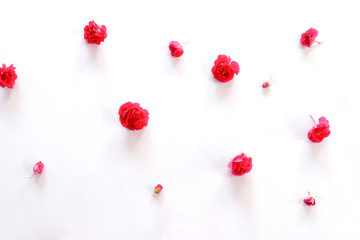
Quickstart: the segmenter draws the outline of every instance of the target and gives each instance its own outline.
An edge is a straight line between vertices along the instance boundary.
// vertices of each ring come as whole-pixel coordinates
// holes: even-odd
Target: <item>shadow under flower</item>
[[[252,179],[250,175],[239,176],[231,175],[231,173],[228,174],[231,176],[229,176],[232,188],[232,192],[247,211],[251,212],[253,208],[253,183]]]

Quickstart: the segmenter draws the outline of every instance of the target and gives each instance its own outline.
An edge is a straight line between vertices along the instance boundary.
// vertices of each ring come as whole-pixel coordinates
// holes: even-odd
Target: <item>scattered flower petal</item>
[[[161,192],[163,188],[164,187],[160,184],[159,184],[155,187],[154,192],[154,196],[155,196]]]
[[[308,135],[308,139],[313,142],[318,143],[323,141],[323,139],[329,136],[331,132],[329,128],[329,121],[324,117],[320,117],[319,119],[319,123],[316,123],[312,116],[310,116],[314,122],[314,126],[309,130]]]
[[[88,43],[94,43],[98,45],[100,45],[101,42],[105,42],[104,41],[107,36],[106,28],[103,24],[101,27],[101,29],[94,21],[90,21],[88,26],[87,24],[84,29],[84,39],[86,39]]]
[[[0,86],[3,88],[7,87],[8,88],[13,88],[16,78],[17,80],[17,75],[15,71],[16,68],[12,64],[8,67],[7,68],[5,64],[2,64],[2,67],[0,67]]]
[[[180,43],[176,41],[172,41],[171,43],[170,41],[169,48],[170,51],[172,56],[174,57],[178,57],[182,56],[184,51],[183,48]]]
[[[139,103],[137,103],[127,102],[121,106],[118,113],[119,113],[119,119],[121,123],[124,127],[129,129],[132,130],[141,130],[142,128],[147,126],[149,118],[149,114],[147,110],[140,107]]]
[[[311,28],[310,29],[303,33],[301,36],[300,42],[302,46],[307,47],[311,47],[314,42],[316,42],[315,39],[317,37],[318,33],[317,29]],[[318,42],[319,44],[321,43],[319,42]]]
[[[214,65],[212,69],[212,73],[215,79],[216,79],[221,82],[227,82],[233,79],[235,73],[237,76],[240,70],[239,64],[235,61],[231,61],[231,58],[225,55],[219,55],[217,59],[215,60]]]
[[[236,175],[241,176],[251,171],[253,165],[252,164],[252,159],[251,157],[247,157],[246,154],[242,153],[241,154],[236,156],[228,165],[228,166],[231,170],[232,174]]]

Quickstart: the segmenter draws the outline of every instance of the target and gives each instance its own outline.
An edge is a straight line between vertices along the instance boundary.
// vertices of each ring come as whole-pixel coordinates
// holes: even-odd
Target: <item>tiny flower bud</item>
[[[311,28],[305,32],[301,35],[300,42],[302,46],[307,47],[311,47],[314,42],[321,44],[320,42],[315,41],[315,39],[318,35],[318,31],[316,29],[312,28]]]
[[[154,196],[158,194],[162,191],[163,187],[161,184],[159,184],[155,187],[154,192]]]
[[[303,200],[306,205],[310,206],[314,206],[316,204],[315,199],[316,198],[311,197],[307,197],[309,198],[306,198]]]
[[[313,196],[312,197],[309,191],[308,193],[309,197],[304,199],[303,201],[306,205],[310,206],[314,206],[316,204],[315,199]]]
[[[182,56],[184,51],[183,48],[180,43],[176,41],[172,41],[171,43],[170,41],[169,48],[170,51],[172,56],[174,57],[178,57]]]
[[[28,178],[32,178],[35,174],[39,174],[39,176],[42,172],[44,167],[44,164],[40,161],[34,165],[33,170],[33,175],[30,177]]]
[[[272,76],[270,79],[262,84],[262,87],[265,88],[269,87],[275,82],[275,78],[274,80]]]
[[[16,68],[12,64],[8,67],[7,68],[5,64],[2,64],[2,67],[0,67],[0,87],[5,88],[5,87],[9,88],[13,88],[16,78],[17,80],[17,75],[15,71]]]

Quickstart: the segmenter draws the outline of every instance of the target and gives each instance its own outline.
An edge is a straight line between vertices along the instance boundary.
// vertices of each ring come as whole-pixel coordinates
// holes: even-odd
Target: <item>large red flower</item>
[[[122,125],[127,128],[131,130],[139,130],[147,126],[149,118],[149,114],[147,110],[140,107],[139,103],[137,103],[127,102],[121,106],[118,113],[119,113],[119,119]]]
[[[87,24],[84,29],[84,39],[86,39],[88,43],[96,43],[94,44],[100,45],[101,42],[105,42],[104,41],[107,36],[106,28],[103,24],[101,27],[101,29],[94,21],[90,21],[88,26]]]
[[[317,125],[315,121],[314,122],[315,124],[312,129],[309,130],[308,135],[309,140],[316,143],[324,141],[323,140],[323,139],[329,136],[331,132],[329,128],[329,122],[325,117],[321,117],[320,119],[319,117],[319,122]]]
[[[2,67],[0,67],[0,85],[3,89],[4,87],[13,88],[16,78],[17,80],[17,75],[15,72],[15,68],[12,63],[8,68],[5,64],[2,64]]]
[[[236,61],[231,61],[231,58],[225,55],[219,55],[217,59],[215,60],[214,65],[212,69],[212,73],[215,78],[219,81],[223,82],[227,82],[233,79],[234,75],[234,74],[238,74],[240,70],[239,65]]]
[[[247,157],[246,154],[242,153],[241,154],[236,156],[228,165],[228,166],[231,170],[232,174],[236,175],[241,176],[251,171],[253,165],[252,164],[252,159],[251,157]]]
[[[303,33],[301,36],[300,42],[302,46],[309,47],[315,42],[315,38],[317,37],[318,33],[317,29],[311,28],[310,29]]]

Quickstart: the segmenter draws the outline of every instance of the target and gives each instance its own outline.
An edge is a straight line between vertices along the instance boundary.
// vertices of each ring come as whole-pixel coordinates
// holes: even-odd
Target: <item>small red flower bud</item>
[[[262,84],[262,87],[265,88],[270,87],[275,81],[272,76],[270,79]]]
[[[8,68],[5,64],[2,64],[2,67],[0,67],[0,86],[3,88],[7,87],[8,88],[13,88],[16,78],[17,80],[17,75],[15,72],[15,68],[12,63]]]
[[[309,197],[304,199],[303,201],[306,205],[310,206],[314,206],[316,204],[315,197],[310,194],[310,192],[308,192]]]
[[[84,29],[84,39],[86,39],[88,43],[94,43],[98,45],[99,45],[104,41],[107,36],[107,30],[104,24],[100,28],[94,21],[90,21],[88,26],[87,24]]]
[[[320,117],[319,119],[319,123],[316,123],[316,122],[312,116],[310,116],[314,123],[314,126],[309,130],[308,135],[308,139],[313,142],[318,143],[323,141],[323,139],[329,136],[331,132],[329,128],[329,121],[324,117]]]
[[[300,42],[302,46],[307,47],[311,47],[314,42],[318,42],[316,43],[321,44],[320,42],[315,41],[316,36],[317,38],[318,32],[316,29],[312,28],[310,28],[310,29],[303,33],[301,36]]]
[[[39,176],[42,172],[44,168],[44,164],[40,161],[34,165],[33,170],[33,175],[30,177],[28,178],[32,178],[35,174],[39,174]]]
[[[171,43],[170,41],[169,48],[170,52],[171,50],[171,55],[174,57],[178,57],[182,56],[184,51],[183,48],[180,43],[176,41],[172,41]]]
[[[232,174],[236,175],[241,176],[251,171],[252,167],[253,167],[252,162],[252,158],[243,153],[242,153],[238,155],[230,162],[229,162],[228,166],[231,170]]]
[[[154,196],[158,194],[162,191],[163,187],[161,184],[159,184],[155,187],[154,192]]]
[[[306,205],[310,206],[314,206],[316,204],[315,199],[314,197],[309,197],[307,198],[306,198],[303,200]]]

